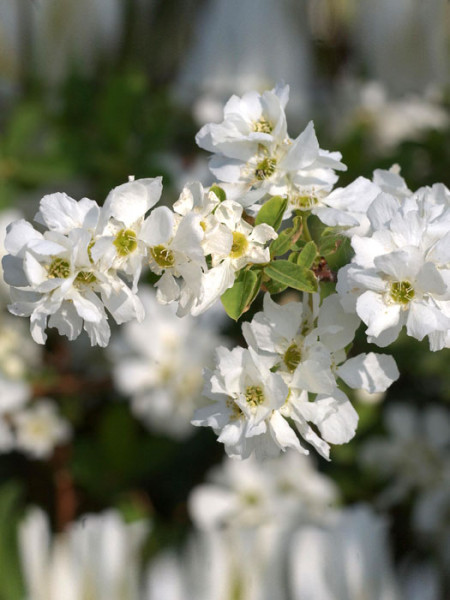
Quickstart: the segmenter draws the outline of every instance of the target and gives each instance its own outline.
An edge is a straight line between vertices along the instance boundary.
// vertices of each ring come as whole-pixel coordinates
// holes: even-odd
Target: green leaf
[[[279,196],[275,196],[263,204],[256,217],[255,221],[255,225],[265,223],[271,226],[276,230],[280,227],[284,213],[286,209],[288,200]]]
[[[313,264],[318,254],[317,246],[313,241],[309,241],[304,247],[300,253],[297,259],[297,264],[305,268],[309,269]]]
[[[320,255],[325,256],[335,253],[339,247],[342,242],[342,237],[334,235],[328,235],[326,236],[322,236],[319,245],[319,249]]]
[[[291,246],[291,238],[293,234],[292,228],[290,228],[281,232],[278,236],[279,237],[271,242],[270,247],[270,253],[271,257],[276,256],[280,256],[288,252]]]
[[[226,199],[226,192],[220,187],[216,185],[212,185],[209,190],[209,191],[214,193],[220,201],[221,202],[225,201]]]
[[[269,281],[264,282],[264,286],[267,291],[270,295],[274,295],[282,292],[286,290],[288,286],[284,284],[278,282],[271,279],[267,280]]]
[[[276,281],[298,290],[310,293],[317,291],[318,287],[318,283],[316,277],[310,270],[293,263],[287,260],[277,260],[265,267],[264,271],[267,276]]]
[[[260,270],[256,272],[251,270],[241,270],[232,287],[225,291],[221,298],[222,303],[228,315],[233,319],[237,321],[239,318],[251,304],[255,298],[260,288],[263,272]]]

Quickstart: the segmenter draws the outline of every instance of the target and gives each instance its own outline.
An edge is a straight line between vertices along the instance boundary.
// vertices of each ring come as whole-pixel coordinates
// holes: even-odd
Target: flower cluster
[[[156,299],[179,317],[198,317],[221,299],[228,315],[236,321],[248,310],[262,288],[266,292],[263,309],[241,328],[248,347],[218,348],[216,370],[206,370],[205,395],[215,402],[196,411],[192,424],[214,428],[230,457],[274,456],[290,447],[307,454],[300,437],[328,460],[331,444],[342,444],[354,437],[358,416],[342,387],[363,390],[371,394],[384,392],[400,375],[392,357],[372,352],[346,357],[360,321],[365,322],[369,342],[388,347],[406,324],[408,334],[420,340],[428,336],[432,351],[450,346],[450,191],[441,184],[411,192],[396,167],[375,171],[372,181],[361,176],[346,187],[333,189],[338,171],[346,168],[339,153],[321,149],[311,122],[295,140],[288,135],[285,108],[289,93],[289,86],[278,86],[270,91],[233,96],[225,106],[223,122],[205,124],[195,138],[200,147],[213,153],[209,167],[219,183],[207,188],[197,181],[187,183],[172,208],[156,206],[162,192],[162,178],[133,180],[112,190],[102,207],[85,198],[78,202],[61,193],[44,196],[35,220],[46,228],[42,233],[22,219],[8,227],[3,264],[6,282],[11,286],[11,313],[30,317],[32,337],[43,344],[47,325],[74,340],[84,327],[93,345],[107,346],[110,335],[106,309],[117,323],[144,320],[145,310],[136,290],[144,266],[155,275]],[[133,409],[152,429],[161,427],[181,436],[188,415],[200,397],[194,357],[180,358],[162,332],[165,317],[155,311],[153,299],[147,308],[161,323],[153,328],[155,345],[147,344],[147,334],[134,323],[128,329],[129,358],[115,373],[122,392],[134,394]],[[321,294],[320,281],[336,281],[327,261],[346,236],[355,253],[351,263],[339,269],[337,294]],[[303,300],[281,305],[270,297],[291,288],[303,293]],[[202,342],[200,332],[193,343],[206,367],[212,346]],[[312,215],[315,224],[312,236],[307,222]]]
[[[406,324],[407,334],[419,340],[428,336],[431,350],[439,350],[450,345],[450,191],[440,183],[428,188],[422,188],[400,201],[394,189],[380,192],[367,209],[369,228],[365,235],[352,235],[351,242],[355,254],[350,265],[343,267],[339,272],[337,290],[347,311],[356,312],[367,327],[368,340],[380,346],[387,346],[397,339],[402,327]]]
[[[285,110],[289,95],[289,86],[278,86],[274,90],[265,92],[261,95],[255,92],[246,93],[241,98],[233,95],[224,108],[224,121],[218,124],[205,124],[197,135],[196,141],[201,148],[214,153],[210,161],[210,170],[219,181],[233,185],[233,193],[239,196],[239,202],[246,207],[262,202],[269,196],[279,195],[288,198],[289,215],[293,210],[315,210],[327,204],[325,198],[338,178],[334,171],[347,169],[340,160],[341,154],[320,149],[312,122],[308,124],[304,131],[294,140],[288,135]]]
[[[158,301],[164,304],[178,301],[178,314],[199,314],[211,306],[234,282],[236,272],[250,263],[267,263],[270,259],[265,243],[277,237],[273,228],[265,223],[253,227],[242,218],[243,207],[234,201],[220,201],[221,190],[206,191],[199,183],[186,186],[174,207],[175,212],[164,206],[158,207],[146,214],[158,201],[162,190],[161,178],[131,181],[114,189],[101,209],[94,201],[86,199],[77,202],[64,194],[53,194],[42,198],[36,221],[47,228],[42,234],[23,219],[9,225],[5,243],[8,253],[3,260],[5,280],[11,287],[10,313],[21,316],[30,316],[32,337],[39,343],[45,343],[47,323],[72,340],[80,334],[82,326],[87,332],[93,345],[107,346],[110,334],[105,307],[119,324],[135,319],[143,321],[144,309],[137,295],[137,283],[144,263],[160,278],[156,284]]]
[[[249,348],[217,349],[217,369],[207,377],[206,393],[216,403],[197,411],[192,422],[196,425],[211,426],[224,444],[227,454],[233,457],[246,458],[254,452],[259,457],[274,456],[291,447],[306,455],[309,451],[301,445],[290,424],[294,423],[298,433],[324,457],[329,458],[330,444],[343,444],[354,436],[358,417],[348,398],[338,385],[339,378],[352,388],[360,388],[372,393],[384,391],[399,375],[394,359],[388,355],[362,354],[347,360],[345,348],[353,339],[359,320],[355,315],[345,315],[337,295],[327,297],[319,308],[319,298],[311,295],[312,309],[307,302],[293,302],[279,306],[267,294],[264,298],[264,311],[256,314],[250,323],[243,323],[243,333]]]
[[[48,459],[57,445],[68,440],[71,434],[71,428],[67,420],[61,415],[55,402],[48,398],[33,398],[33,391],[28,379],[32,368],[39,365],[38,348],[21,327],[22,323],[12,322],[12,318],[1,314],[0,326],[0,454],[16,451],[36,459]]]

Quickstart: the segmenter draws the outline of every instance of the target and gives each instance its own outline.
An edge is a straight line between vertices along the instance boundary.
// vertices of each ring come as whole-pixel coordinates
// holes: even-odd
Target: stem
[[[302,212],[301,218],[302,222],[303,236],[306,242],[313,241],[313,239],[311,235],[307,224],[308,216],[307,214],[303,213]]]

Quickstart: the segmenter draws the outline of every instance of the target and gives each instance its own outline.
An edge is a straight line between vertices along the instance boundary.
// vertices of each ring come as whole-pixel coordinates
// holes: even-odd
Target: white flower
[[[197,216],[199,224],[203,231],[203,238],[200,242],[205,256],[210,256],[221,255],[230,251],[233,240],[232,233],[227,226],[218,219],[215,214],[221,201],[217,194],[225,194],[225,192],[213,186],[209,190],[205,190],[200,182],[194,182],[186,185],[183,189],[178,200],[174,203],[173,207],[174,211],[184,217],[191,213]]]
[[[13,432],[9,423],[0,418],[0,453],[7,453],[13,450],[15,446],[15,440]]]
[[[58,415],[56,405],[50,400],[45,398],[41,398],[34,401],[32,405],[21,410],[14,412],[11,416],[15,431],[16,443],[16,448],[34,458],[41,459],[47,459],[51,454],[55,446],[68,440],[71,435],[71,430],[68,422]]]
[[[324,528],[310,526],[299,529],[294,538],[290,555],[290,584],[293,600],[358,600],[362,598],[369,600],[401,600],[395,582],[386,533],[386,524],[383,519],[373,514],[367,506],[357,506],[348,509],[337,515],[334,523]]]
[[[309,458],[289,450],[285,454],[273,460],[258,462],[252,457],[245,461],[237,461],[226,458],[221,466],[213,470],[208,478],[210,482],[197,486],[189,497],[189,511],[194,522],[199,528],[248,527],[257,527],[265,523],[298,522],[308,522],[325,519],[331,504],[337,499],[337,490],[331,481],[317,471]]]
[[[312,121],[294,141],[287,134],[283,109],[287,99],[287,88],[276,88],[275,92],[267,92],[261,97],[255,93],[250,93],[241,100],[234,96],[226,106],[225,121],[221,124],[207,124],[201,129],[196,138],[197,143],[203,148],[215,153],[210,161],[210,169],[218,180],[234,185],[239,190],[240,202],[248,208],[268,195],[283,195],[289,199],[289,209],[286,216],[293,210],[309,210],[318,203],[320,199],[330,191],[337,178],[334,169],[344,170],[347,168],[340,162],[341,154],[320,149]],[[267,109],[269,98],[273,105],[272,109]],[[283,99],[283,104],[280,104],[278,97]]]
[[[356,253],[351,265],[345,267],[339,272],[337,290],[347,311],[355,310],[367,326],[368,339],[384,347],[397,338],[402,327],[406,325],[408,335],[420,340],[429,335],[431,350],[437,350],[449,344],[450,312],[450,235],[448,231],[450,220],[449,201],[442,188],[421,189],[400,205],[395,198],[385,195],[373,201],[367,213],[373,229],[372,235],[368,237],[353,236],[352,245]]]
[[[284,111],[289,96],[289,86],[282,86],[270,91],[266,91],[261,95],[253,91],[245,94],[240,98],[234,95],[229,99],[224,108],[224,121],[219,124],[207,124],[196,134],[196,142],[202,148],[210,152],[221,154],[226,157],[233,159],[247,160],[256,153],[260,145],[269,148],[285,141],[287,133],[286,117]]]
[[[103,268],[113,268],[122,270],[133,281],[133,292],[137,292],[137,283],[141,272],[142,264],[147,252],[146,235],[149,224],[145,217],[147,212],[159,201],[162,191],[162,177],[150,179],[132,180],[113,189],[108,196],[101,210],[98,227],[98,231],[101,235],[91,247],[91,256],[95,263],[100,262]]]
[[[83,598],[91,598],[97,600],[120,600],[125,597],[131,599],[138,598],[139,551],[148,527],[144,522],[126,524],[118,512],[112,510],[98,515],[88,515],[70,526],[65,532],[52,537],[47,517],[40,509],[34,508],[28,512],[19,529],[19,546],[26,587],[27,597],[33,600],[77,600]]]
[[[376,169],[373,174],[373,183],[377,185],[382,191],[395,197],[400,201],[412,194],[403,178],[400,174],[400,167],[397,163],[390,167],[390,170]]]
[[[42,234],[24,220],[17,221],[9,226],[5,245],[10,254],[2,258],[5,280],[11,287],[11,299],[10,312],[19,316],[30,316],[30,328],[34,341],[43,344],[47,337],[44,331],[47,326],[57,328],[60,333],[73,340],[80,334],[82,327],[87,331],[92,344],[107,345],[110,334],[105,308],[106,306],[118,324],[134,318],[143,319],[143,310],[138,299],[113,269],[105,269],[93,260],[91,250],[95,242],[99,216],[99,207],[91,200],[83,199],[78,203],[64,194],[53,194],[42,199],[37,220],[50,228]]]
[[[117,344],[113,345],[114,377],[118,389],[123,393],[131,396],[131,405],[133,413],[151,430],[165,433],[179,439],[184,439],[195,431],[190,424],[194,409],[205,403],[202,394],[203,381],[202,369],[211,365],[213,352],[221,342],[217,332],[219,325],[217,321],[206,325],[201,319],[195,320],[188,315],[181,319],[175,315],[175,306],[165,306],[158,303],[150,289],[145,288],[139,293],[147,315],[142,323],[130,323],[124,326]]]
[[[9,209],[7,210],[2,210],[0,213],[0,260],[7,254],[7,252],[4,246],[4,242],[6,234],[7,226],[14,221],[20,219],[22,216],[18,211]],[[9,287],[4,280],[3,275],[0,279],[0,292],[2,303],[5,301],[9,301]]]
[[[201,243],[205,234],[200,224],[200,217],[194,213],[189,213],[181,217],[165,207],[159,207],[152,212],[147,220],[145,231],[145,241],[147,245],[147,254],[149,267],[155,273],[161,276],[156,284],[158,301],[165,305],[178,300],[178,312],[180,316],[187,314],[200,295],[202,274],[206,267],[205,255]]]
[[[432,547],[448,570],[450,566],[450,526],[448,520],[448,508],[450,505],[450,462],[447,456],[447,463],[444,470],[442,478],[438,486],[423,491],[418,498],[414,508],[412,517],[414,529],[419,533],[420,538],[427,547]]]
[[[268,294],[264,297],[264,311],[255,315],[251,323],[243,323],[243,332],[246,340],[251,348],[271,358],[290,390],[289,398],[280,413],[293,419],[301,436],[315,447],[322,456],[329,458],[329,443],[346,443],[354,436],[357,420],[357,415],[346,395],[338,388],[337,378],[341,378],[349,387],[365,389],[370,392],[383,391],[398,377],[398,371],[392,358],[384,355],[365,354],[346,360],[345,348],[352,340],[359,321],[354,315],[346,315],[340,306],[337,296],[333,295],[325,299],[319,311],[318,306],[318,297],[312,297],[314,308],[313,312],[305,303],[293,302],[278,306]],[[320,437],[309,424],[314,424],[320,432]],[[309,394],[316,395],[313,401]],[[317,318],[317,327],[313,324]]]
[[[231,200],[225,200],[217,206],[213,216],[216,226],[212,225],[211,237],[215,240],[209,244],[207,251],[211,252],[211,260],[212,266],[204,275],[202,279],[202,290],[199,303],[191,310],[191,314],[198,315],[206,310],[229,288],[234,284],[236,272],[250,264],[262,264],[270,261],[270,251],[266,246],[267,242],[277,237],[275,230],[270,226],[264,223],[253,227],[242,218],[243,210],[241,205]]]
[[[323,198],[312,208],[311,212],[317,216],[322,222],[329,226],[337,227],[340,232],[347,237],[351,237],[356,234],[361,235],[366,235],[370,228],[370,224],[367,214],[367,210],[372,203],[381,193],[381,189],[375,184],[363,177],[359,177],[345,188],[337,188]]]
[[[378,472],[389,484],[383,493],[381,498],[384,504],[394,504],[406,498],[415,490],[421,493],[439,489],[449,481],[445,475],[449,465],[450,433],[450,415],[446,407],[428,406],[422,410],[406,404],[399,404],[386,407],[385,422],[387,436],[373,438],[366,443],[361,456],[363,463]]]
[[[290,427],[278,411],[285,402],[289,391],[281,376],[270,371],[273,362],[257,355],[252,349],[235,348],[231,351],[221,346],[217,351],[218,363],[215,372],[207,379],[205,391],[206,395],[217,402],[214,404],[197,410],[192,421],[193,425],[211,426],[219,436],[218,441],[224,443],[227,454],[232,457],[246,458],[254,452],[257,457],[273,456],[290,446],[300,449],[298,441]]]

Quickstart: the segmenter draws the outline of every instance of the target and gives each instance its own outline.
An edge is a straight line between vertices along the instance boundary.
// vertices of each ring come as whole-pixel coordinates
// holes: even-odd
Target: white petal
[[[283,169],[295,171],[308,167],[317,159],[319,152],[319,146],[315,132],[313,122],[311,121],[304,130],[293,142],[288,152],[284,158],[280,163],[280,167]]]
[[[364,353],[348,360],[338,368],[337,373],[349,387],[356,389],[364,389],[370,393],[381,392],[385,391],[399,376],[399,372],[393,357],[387,355],[371,353],[367,354]]]
[[[149,217],[144,222],[139,235],[140,239],[141,239],[150,246],[155,246],[166,243],[173,236],[174,220],[174,216],[168,207],[158,207],[152,211]]]
[[[381,295],[369,290],[365,292],[358,298],[356,306],[358,315],[368,327],[366,334],[372,336],[377,336],[385,330],[399,324],[400,318],[401,306],[398,304],[387,304]]]
[[[274,411],[269,421],[269,427],[273,438],[279,447],[283,450],[287,448],[293,448],[302,453],[307,455],[307,451],[302,447],[294,430],[290,427],[288,423],[278,411]]]
[[[318,396],[314,404],[318,410],[314,422],[319,429],[324,439],[329,442],[335,444],[342,444],[347,442],[354,437],[358,421],[358,415],[350,402],[343,392],[336,390],[332,396],[326,397]]]
[[[18,255],[24,246],[33,240],[42,240],[43,238],[42,234],[35,230],[31,224],[22,219],[9,224],[7,228],[7,232],[4,243],[6,251],[13,255]]]
[[[436,307],[424,302],[414,301],[410,303],[409,313],[406,321],[408,335],[412,336],[420,341],[427,335],[435,331],[441,331],[445,332],[449,330],[450,326],[450,319]]]

